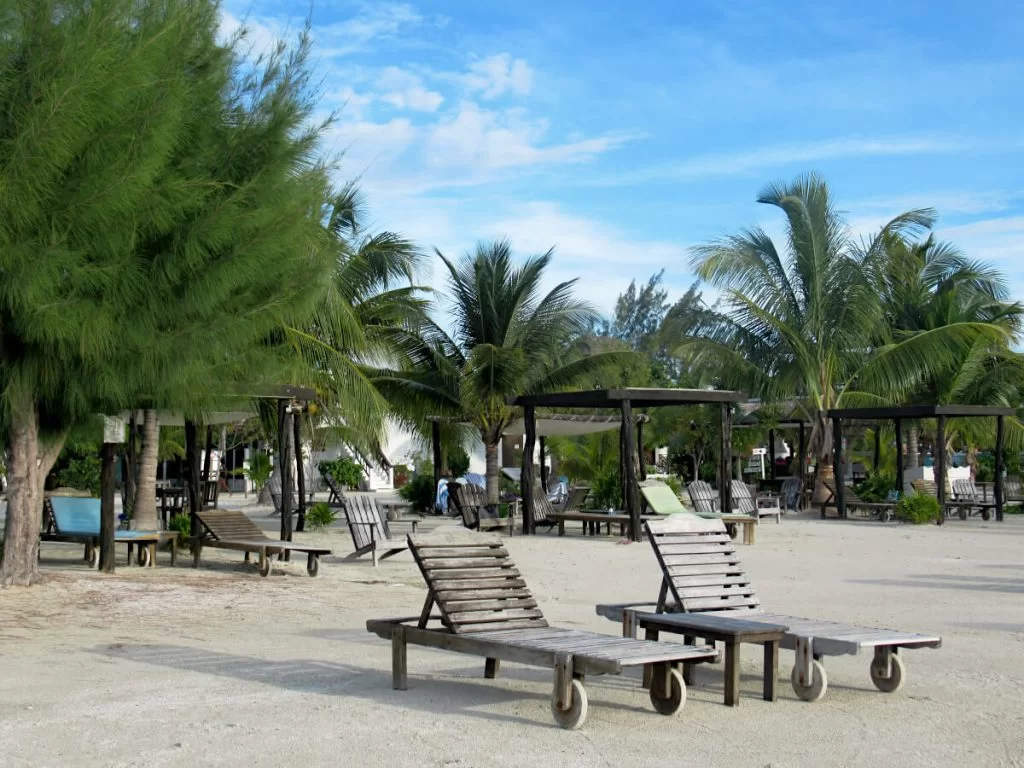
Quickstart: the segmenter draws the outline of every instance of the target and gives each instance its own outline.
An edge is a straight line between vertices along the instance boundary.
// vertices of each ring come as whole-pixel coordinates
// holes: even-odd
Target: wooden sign
[[[125,435],[126,421],[120,418],[108,416],[104,416],[104,420],[103,443],[125,443]]]

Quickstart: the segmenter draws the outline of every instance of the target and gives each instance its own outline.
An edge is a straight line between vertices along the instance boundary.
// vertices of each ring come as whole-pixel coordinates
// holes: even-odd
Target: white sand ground
[[[340,563],[352,546],[345,530],[300,537],[334,547],[316,579],[309,579],[300,560],[262,580],[236,553],[209,550],[204,568],[169,567],[163,552],[158,569],[122,568],[111,578],[87,571],[79,563],[79,546],[45,544],[42,587],[0,591],[0,766],[623,766],[1024,765],[1024,518],[1003,523],[953,522],[941,528],[795,519],[761,525],[756,546],[741,549],[763,602],[769,610],[943,634],[942,649],[906,652],[908,683],[897,695],[879,694],[868,679],[868,655],[827,658],[830,686],[825,700],[813,705],[797,700],[787,681],[793,655],[782,651],[778,703],[759,700],[760,664],[758,650],[747,645],[740,707],[723,707],[721,665],[701,668],[684,710],[670,719],[654,713],[636,676],[589,678],[590,718],[578,733],[557,729],[549,713],[551,672],[507,663],[499,680],[483,680],[481,658],[410,648],[408,692],[390,688],[390,645],[365,631],[366,618],[417,614],[426,592],[407,552],[374,569],[369,562]],[[594,614],[594,603],[653,598],[658,588],[658,572],[648,544],[617,545],[614,539],[544,535],[507,542],[552,623],[615,634],[618,627]],[[269,530],[274,521],[249,508]]]

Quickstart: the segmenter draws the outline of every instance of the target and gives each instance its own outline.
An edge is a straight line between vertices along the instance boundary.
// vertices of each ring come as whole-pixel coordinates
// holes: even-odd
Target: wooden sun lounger
[[[754,516],[758,518],[774,516],[778,525],[781,521],[782,511],[779,495],[771,494],[759,494],[751,490],[750,486],[739,480],[733,480],[731,485],[732,497],[738,513]]]
[[[307,573],[312,577],[317,576],[320,556],[332,554],[330,549],[268,538],[259,527],[239,510],[207,510],[196,512],[203,534],[192,537],[193,567],[199,567],[202,549],[208,547],[244,551],[245,562],[249,562],[251,553],[259,553],[259,571],[261,576],[267,577],[272,572],[272,559],[269,555],[296,552],[307,554]]]
[[[429,589],[420,617],[368,620],[366,630],[392,642],[393,687],[398,691],[407,689],[407,645],[411,644],[485,657],[485,678],[496,678],[502,660],[554,669],[555,687],[551,708],[556,721],[562,728],[577,728],[586,720],[588,704],[583,682],[586,674],[620,674],[626,667],[643,666],[651,670],[650,700],[658,712],[668,715],[679,711],[685,702],[686,688],[678,668],[682,664],[716,660],[714,649],[674,644],[663,644],[549,626],[524,580],[497,536],[462,531],[424,536],[409,536],[409,546]],[[440,621],[440,627],[428,628],[430,620]],[[441,615],[430,615],[436,604]]]
[[[351,560],[359,557],[367,553],[371,553],[373,566],[377,567],[380,560],[391,557],[408,549],[405,539],[393,536],[386,516],[382,515],[375,499],[368,496],[348,495],[345,499],[347,522],[355,550],[344,559]],[[411,520],[412,530],[416,530],[419,521]]]
[[[984,521],[990,520],[996,505],[994,497],[986,498],[971,479],[958,479],[951,482],[953,501],[947,501],[947,505],[956,509],[960,519],[965,520],[972,514],[980,515]]]
[[[448,486],[449,492],[449,497],[461,515],[463,524],[467,529],[484,531],[499,528],[507,528],[510,532],[513,521],[512,517],[501,518],[492,516],[488,511],[486,489],[471,483],[464,483],[450,482]]]
[[[99,568],[100,552],[100,500],[86,497],[68,496],[49,496],[44,499],[43,530],[40,534],[40,541],[76,543],[84,544],[84,560],[93,568]],[[175,532],[122,530],[117,528],[114,533],[115,544],[127,544],[127,563],[131,564],[133,548],[137,547],[137,565],[155,567],[157,546],[165,541],[170,542],[171,566],[176,565],[177,545]]]
[[[655,607],[657,612],[701,613],[746,622],[762,622],[786,627],[781,647],[794,650],[796,655],[791,681],[795,692],[804,701],[818,701],[827,691],[827,677],[821,659],[827,655],[856,654],[867,647],[874,651],[869,670],[872,681],[879,690],[888,693],[897,691],[905,680],[905,669],[898,652],[900,648],[940,647],[941,637],[908,633],[888,629],[853,626],[831,621],[815,620],[763,612],[752,585],[742,569],[736,550],[719,521],[674,516],[646,524],[648,535],[663,574],[663,582]],[[621,622],[627,610],[645,604],[598,605],[597,613]]]
[[[870,502],[860,499],[851,486],[844,486],[844,503],[848,512],[858,510],[867,513],[868,517],[876,519],[884,523],[891,521],[896,506],[895,502],[888,501],[882,502]],[[825,517],[825,506],[836,507],[836,494],[834,486],[823,480],[823,484],[830,496],[822,506],[821,515]]]
[[[641,486],[640,491],[649,507],[659,516],[683,514],[689,516],[723,521],[730,536],[735,539],[741,527],[743,530],[743,544],[753,545],[756,540],[756,527],[759,521],[758,516],[738,513],[721,514],[718,510],[718,495],[708,482],[694,481],[688,485],[687,490],[694,508],[693,512],[685,508],[673,490],[663,483],[650,484]]]

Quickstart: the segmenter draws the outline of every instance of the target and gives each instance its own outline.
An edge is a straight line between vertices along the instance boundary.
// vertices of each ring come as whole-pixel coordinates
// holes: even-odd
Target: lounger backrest
[[[430,597],[440,610],[442,621],[450,631],[457,634],[514,629],[544,628],[548,625],[520,573],[510,558],[499,537],[459,530],[453,533],[435,533],[408,536],[410,549],[428,587]]]
[[[667,589],[667,602],[661,607],[686,612],[731,611],[739,612],[755,610],[759,604],[753,588],[743,571],[736,549],[721,520],[703,519],[691,516],[675,515],[662,519],[645,522],[648,537],[663,573],[663,589]]]
[[[694,509],[697,514],[716,514],[715,505],[718,500],[718,494],[709,483],[702,481],[693,481],[687,487],[687,491],[691,499]]]
[[[533,512],[534,518],[534,522],[545,522],[549,520],[549,515],[554,514],[556,511],[547,496],[542,490],[539,485],[535,485],[533,491],[534,508]]]
[[[355,549],[360,550],[374,542],[390,539],[390,531],[386,520],[381,514],[375,500],[369,496],[359,495],[349,495],[344,498],[344,504],[349,528]]]
[[[572,488],[569,493],[564,505],[561,512],[575,512],[581,509],[590,493],[590,487],[577,486]]]
[[[640,491],[650,508],[655,514],[664,515],[683,513],[688,512],[669,485],[662,484],[641,486]]]
[[[784,504],[788,507],[796,507],[803,492],[804,486],[803,480],[797,477],[790,477],[783,481],[781,488],[781,497]]]
[[[756,514],[756,503],[749,487],[743,481],[733,479],[731,483],[732,499],[738,512],[742,514]]]
[[[959,501],[978,501],[979,497],[978,490],[973,481],[969,479],[958,479],[952,481],[951,488],[954,498]]]
[[[53,522],[57,533],[65,535],[81,534],[86,535],[100,535],[100,499],[88,498],[53,496],[49,498]]]
[[[267,538],[261,529],[241,511],[233,510],[211,510],[197,511],[197,516],[202,524],[215,539],[222,541],[263,539]]]

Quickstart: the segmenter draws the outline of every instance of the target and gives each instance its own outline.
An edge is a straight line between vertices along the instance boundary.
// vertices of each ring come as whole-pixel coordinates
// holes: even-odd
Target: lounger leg
[[[648,664],[644,666],[642,685],[644,689],[650,689],[653,671],[653,665]],[[645,628],[644,640],[658,641],[660,636],[659,630],[651,628]]]
[[[170,557],[171,565],[173,568],[176,564],[177,552],[177,537],[175,537],[170,540]]]
[[[568,711],[572,705],[572,687],[574,660],[572,654],[556,653],[555,660],[555,670],[554,697],[557,708],[562,711]]]
[[[558,536],[565,536],[565,527],[564,520],[560,519],[558,522]]]
[[[397,625],[393,628],[392,639],[393,690],[407,690],[407,644],[405,636],[405,626]]]
[[[132,556],[133,550],[133,544],[130,542],[128,542],[127,547],[127,558],[126,565],[131,565]],[[141,550],[141,544],[140,547]]]
[[[202,546],[201,542],[197,539],[192,543],[193,551],[193,568],[199,568]]]
[[[495,658],[486,658],[485,665],[485,679],[496,679],[500,670],[500,660]]]
[[[725,691],[724,695],[725,705],[733,707],[738,706],[739,702],[740,653],[741,643],[733,641],[725,644],[726,655],[725,676]]]
[[[633,639],[637,638],[636,612],[626,608],[623,613],[623,637]]]
[[[696,665],[693,663],[683,663],[682,673],[684,682],[687,686],[692,686],[694,683],[695,669]],[[695,643],[695,637],[688,635],[684,635],[684,645],[693,646]]]
[[[153,542],[148,545],[148,548],[150,553],[149,568],[155,568],[156,564],[156,555],[157,543]]]
[[[776,683],[778,675],[779,641],[773,641],[764,643],[763,697],[765,701],[775,702],[777,697],[776,692]]]
[[[812,666],[813,657],[812,646],[812,638],[801,637],[797,637],[795,641],[795,657],[794,666],[797,677],[797,682],[802,686],[807,687],[811,686],[813,673]]]
[[[876,646],[874,650],[874,657],[872,663],[872,671],[880,677],[888,679],[892,674],[892,662],[893,648],[890,646]]]
[[[248,551],[244,552],[244,562],[245,564],[249,564],[251,559],[250,557],[250,553],[251,552]]]

